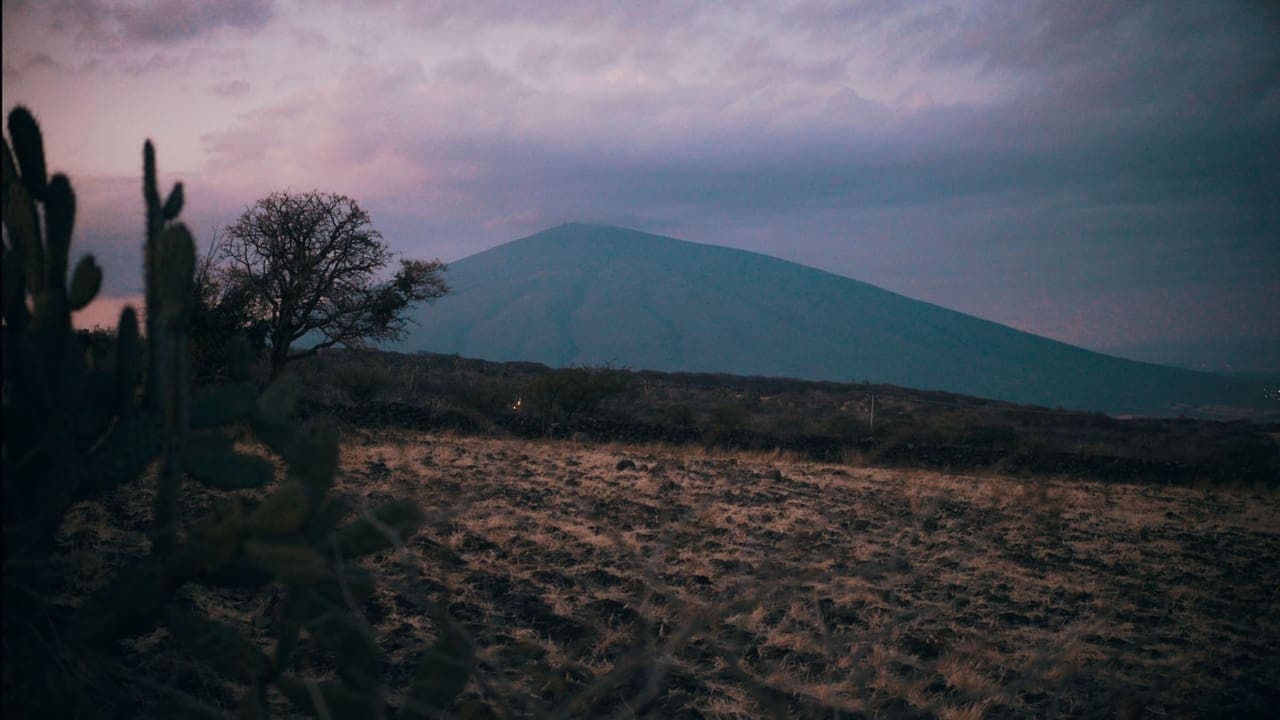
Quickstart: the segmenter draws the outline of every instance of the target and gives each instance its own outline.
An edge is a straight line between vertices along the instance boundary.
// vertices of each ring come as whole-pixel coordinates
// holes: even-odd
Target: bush
[[[746,410],[739,404],[726,403],[713,406],[709,413],[709,428],[703,442],[708,445],[716,445],[725,443],[733,433],[745,427],[749,416]]]
[[[679,428],[686,428],[692,426],[696,420],[694,411],[687,405],[680,404],[671,406],[667,408],[664,414],[665,421],[672,426]]]
[[[578,418],[594,413],[606,399],[618,395],[628,388],[627,378],[622,372],[607,368],[597,369],[574,367],[546,371],[535,378],[526,385],[520,397],[526,411],[543,420],[548,429],[553,422],[569,424]]]
[[[821,433],[844,441],[855,442],[876,434],[870,427],[868,419],[849,412],[841,412],[826,420],[820,427]],[[883,432],[884,424],[883,422],[879,431]]]
[[[384,366],[375,362],[341,363],[333,370],[332,380],[347,396],[350,401],[356,404],[366,404],[391,387],[394,379],[392,373]]]
[[[212,254],[217,248],[217,244],[197,266],[193,286],[193,300],[190,316],[189,333],[194,380],[205,382],[226,378],[230,372],[226,362],[228,345],[235,337],[246,344],[255,359],[261,356],[266,347],[267,325],[253,317],[250,294],[242,288],[229,285],[218,278],[212,269]]]
[[[989,448],[1012,449],[1017,447],[1019,443],[1019,435],[1014,427],[1006,425],[975,425],[967,429],[962,436],[962,442],[969,445]]]

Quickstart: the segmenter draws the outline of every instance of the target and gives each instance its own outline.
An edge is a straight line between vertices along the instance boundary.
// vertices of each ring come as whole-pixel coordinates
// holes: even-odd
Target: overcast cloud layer
[[[145,136],[157,142],[162,176],[188,182],[187,220],[203,239],[266,191],[317,188],[357,197],[397,251],[452,260],[567,220],[609,223],[776,255],[1071,343],[1181,364],[1280,370],[1280,12],[1271,2],[947,2],[643,3],[546,2],[513,12],[509,2],[299,2],[3,2],[4,105],[28,104],[42,120],[53,166],[70,173],[81,200],[79,246],[105,256],[110,293],[138,291],[139,154]]]

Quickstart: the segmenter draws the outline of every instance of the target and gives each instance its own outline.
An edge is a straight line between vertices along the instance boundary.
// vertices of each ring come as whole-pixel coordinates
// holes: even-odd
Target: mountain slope
[[[1180,413],[1215,406],[1259,407],[1260,393],[1253,383],[1106,356],[892,293],[859,281],[755,253],[695,243],[614,227],[570,224],[520,239],[452,263],[447,278],[455,292],[434,305],[417,309],[408,338],[387,348],[408,352],[427,350],[495,360],[530,360],[557,366],[611,364],[644,369],[721,372],[844,381],[872,381],[1029,403],[1122,413]]]

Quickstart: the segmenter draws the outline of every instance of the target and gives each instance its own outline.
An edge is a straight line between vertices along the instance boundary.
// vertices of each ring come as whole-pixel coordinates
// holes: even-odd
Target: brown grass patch
[[[424,609],[434,604],[470,633],[478,648],[479,669],[455,711],[467,717],[935,717],[939,718],[1112,717],[1137,708],[1153,717],[1259,716],[1271,708],[1280,680],[1280,500],[1275,492],[1109,485],[1071,480],[1029,480],[810,463],[786,454],[707,452],[685,448],[507,440],[391,431],[357,433],[345,444],[337,491],[370,501],[390,495],[416,497],[432,513],[432,523],[399,551],[370,559],[384,583],[366,609],[389,657],[390,686],[404,687],[397,669],[415,663],[439,627]],[[134,552],[144,529],[131,523],[134,498],[114,496],[80,508],[62,538],[69,553]],[[229,621],[252,625],[261,597],[196,592],[195,604]],[[103,568],[85,562],[82,584],[90,586]]]

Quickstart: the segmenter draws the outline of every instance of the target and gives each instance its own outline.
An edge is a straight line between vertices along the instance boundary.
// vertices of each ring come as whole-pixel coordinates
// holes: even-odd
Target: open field
[[[447,618],[466,630],[477,647],[478,669],[452,714],[457,717],[830,717],[834,718],[1265,717],[1280,697],[1280,497],[1275,490],[1143,486],[1058,479],[1028,479],[817,463],[784,454],[423,434],[411,430],[348,431],[336,491],[361,501],[406,495],[418,498],[433,519],[400,550],[366,560],[384,582],[365,609],[388,656],[387,679],[394,693]],[[148,484],[77,507],[61,538],[73,571],[65,600],[74,603],[113,565],[143,550]],[[139,640],[133,660],[157,678],[215,705],[232,696],[222,684],[182,660],[163,630]],[[197,587],[186,594],[192,604],[268,639],[269,596]],[[331,661],[316,653],[301,660],[322,673]],[[192,489],[188,502],[207,506],[213,498]]]

